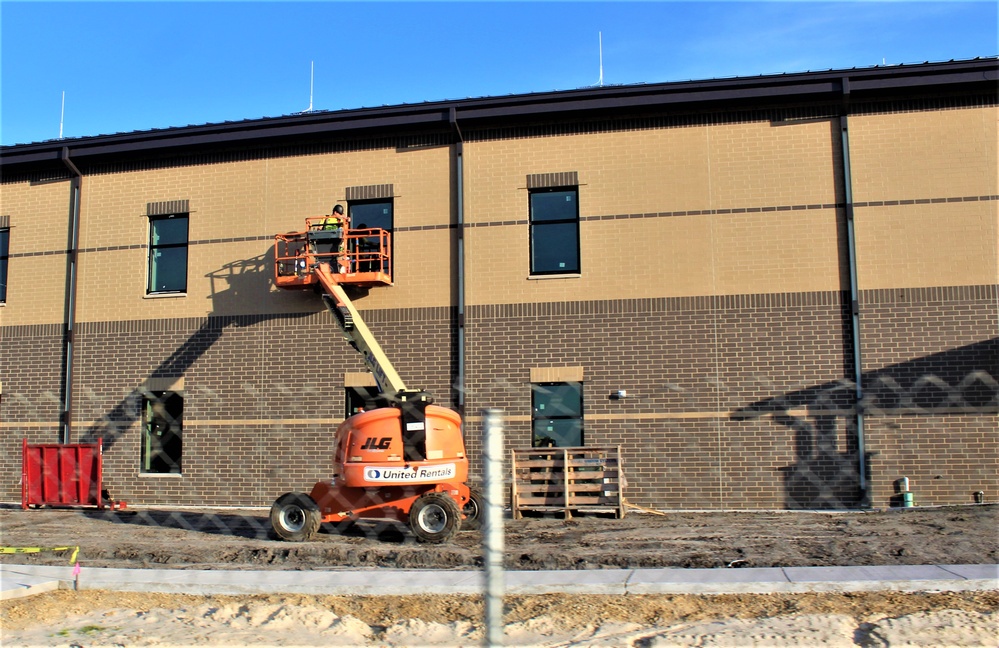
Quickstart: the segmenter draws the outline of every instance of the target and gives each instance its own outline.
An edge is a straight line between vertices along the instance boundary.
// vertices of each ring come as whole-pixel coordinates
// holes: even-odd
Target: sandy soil
[[[843,594],[692,596],[610,596],[556,595],[507,597],[505,617],[505,644],[523,646],[616,646],[620,647],[715,646],[996,646],[999,642],[999,592],[916,594],[884,593]],[[481,646],[483,634],[482,603],[478,597],[446,596],[414,597],[196,596],[62,591],[0,604],[4,646],[184,646],[208,644],[234,646]]]
[[[594,517],[570,519],[543,518],[506,521],[506,566],[511,569],[853,565],[998,563],[999,559],[999,505],[837,513],[770,512],[630,514],[622,520]],[[991,592],[687,596],[553,595],[506,598],[506,644],[530,646],[999,646],[999,588]],[[4,646],[137,646],[239,645],[456,646],[482,645],[482,601],[477,597],[195,596],[62,591],[0,603],[0,626]],[[352,567],[475,569],[481,565],[481,533],[467,530],[446,546],[417,544],[406,530],[396,525],[362,522],[343,532],[327,528],[313,542],[294,544],[271,539],[265,511],[134,511],[34,510],[0,509],[3,546],[80,546],[83,566],[221,569],[324,569]],[[66,554],[0,554],[9,563],[66,564]]]

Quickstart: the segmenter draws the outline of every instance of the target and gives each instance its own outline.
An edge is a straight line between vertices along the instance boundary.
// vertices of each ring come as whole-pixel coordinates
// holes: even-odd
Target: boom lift
[[[388,406],[352,415],[335,432],[332,479],[316,483],[309,494],[290,492],[279,497],[271,507],[270,520],[277,537],[292,541],[308,541],[324,522],[342,526],[360,518],[388,519],[407,523],[419,540],[436,544],[447,541],[461,528],[477,528],[482,501],[478,492],[467,485],[468,466],[461,430],[461,418],[455,411],[434,405],[432,396],[424,391],[407,388],[349,298],[344,286],[366,287],[391,284],[390,234],[380,229],[350,230],[346,219],[335,215],[307,219],[307,231],[275,236],[275,282],[279,287],[293,289],[316,288],[334,317],[348,343],[361,354]]]

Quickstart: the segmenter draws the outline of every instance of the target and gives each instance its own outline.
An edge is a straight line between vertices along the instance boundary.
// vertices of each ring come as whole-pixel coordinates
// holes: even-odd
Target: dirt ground
[[[967,506],[878,510],[857,512],[676,512],[663,515],[629,512],[622,520],[609,517],[542,517],[505,520],[505,567],[515,570],[561,569],[846,566],[925,564],[999,564],[999,503]],[[464,569],[482,567],[481,532],[463,530],[449,543],[437,545],[418,544],[406,528],[395,523],[362,521],[341,532],[324,527],[313,541],[296,544],[273,539],[266,510],[163,510],[151,509],[115,511],[42,509],[25,511],[10,507],[0,509],[1,544],[11,547],[80,546],[80,563],[92,567],[145,567],[191,569],[325,569],[370,567]],[[64,565],[66,558],[54,553],[0,555],[4,562]]]
[[[505,564],[513,570],[663,567],[736,567],[999,563],[999,504],[846,512],[679,512],[660,515],[630,512],[623,520],[601,517],[507,519],[505,523]],[[647,596],[556,595],[507,597],[504,608],[509,644],[564,646],[771,645],[899,645],[999,646],[999,589],[990,592],[738,595],[716,596],[673,595]],[[475,645],[482,641],[482,601],[469,596],[357,597],[283,595],[230,597],[62,591],[0,603],[0,621],[5,645],[244,645]],[[310,543],[287,543],[271,538],[266,510],[22,510],[0,508],[0,544],[6,547],[80,546],[79,560],[84,567],[145,567],[191,569],[332,569],[358,567],[473,569],[481,567],[481,532],[464,530],[448,545],[418,544],[405,528],[389,523],[360,522],[343,532],[327,527]],[[66,553],[0,554],[4,563],[67,565]]]

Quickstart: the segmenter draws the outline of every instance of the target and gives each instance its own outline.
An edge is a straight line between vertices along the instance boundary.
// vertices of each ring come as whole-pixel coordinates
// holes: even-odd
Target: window
[[[377,387],[346,387],[346,410],[345,417],[349,417],[353,415],[361,412],[388,406],[388,403]]]
[[[187,291],[188,225],[188,214],[170,214],[150,217],[149,264],[147,294],[164,293],[181,293]]]
[[[530,242],[531,274],[560,274],[580,272],[579,250],[579,224],[578,191],[576,187],[566,188],[536,188],[530,192]]]
[[[10,231],[7,227],[0,229],[0,303],[5,303],[7,296],[8,256],[9,258],[9,235]]]
[[[377,199],[379,200],[353,201],[349,203],[349,220],[351,229],[379,228],[391,233],[393,229],[393,201],[389,199]],[[371,241],[367,239],[360,241],[363,250],[366,243],[369,249],[377,249],[378,244],[376,238]],[[376,269],[371,267],[361,267],[360,271],[368,271]],[[389,267],[386,272],[391,276],[393,268]],[[392,252],[391,248],[388,252],[391,260]],[[391,244],[394,248],[394,239]]]
[[[583,445],[582,383],[577,382],[543,383],[532,384],[532,447],[574,447]]]
[[[141,472],[152,474],[181,474],[182,441],[183,396],[174,392],[154,391],[145,393],[143,400],[143,422],[141,452]]]

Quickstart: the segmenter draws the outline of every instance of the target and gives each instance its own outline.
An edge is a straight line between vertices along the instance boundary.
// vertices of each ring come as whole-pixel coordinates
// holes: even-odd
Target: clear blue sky
[[[315,61],[314,109],[332,110],[579,88],[597,84],[599,77],[598,33],[602,32],[604,85],[648,83],[974,58],[999,54],[997,4],[994,0],[963,2],[496,2],[31,2],[0,0],[0,143],[5,145],[57,139],[65,90],[64,138],[285,115],[302,111],[309,107],[310,63]]]

